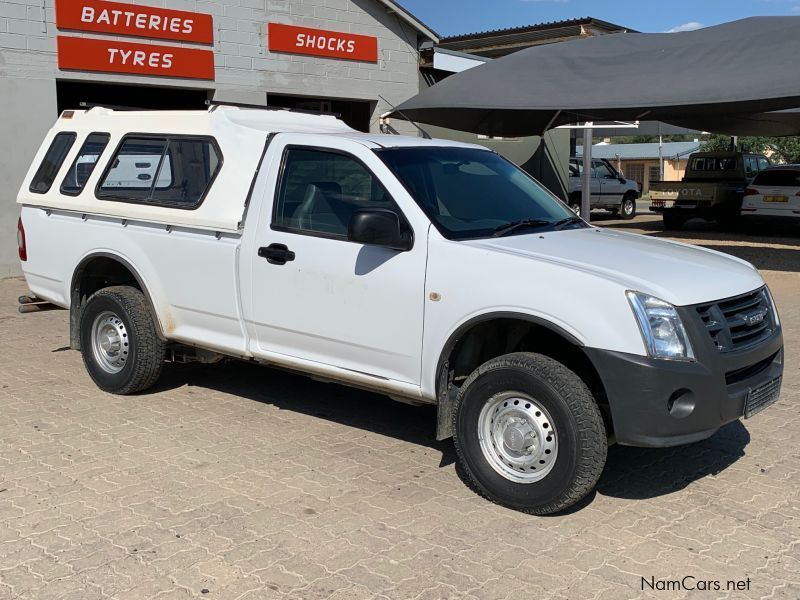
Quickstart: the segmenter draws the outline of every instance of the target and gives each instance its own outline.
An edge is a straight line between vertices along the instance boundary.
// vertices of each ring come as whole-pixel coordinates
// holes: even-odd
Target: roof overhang
[[[397,17],[414,28],[417,32],[435,43],[440,42],[440,35],[427,26],[414,15],[396,2],[392,0],[377,0],[386,7],[387,12],[398,15]]]
[[[460,72],[480,65],[493,59],[461,52],[449,50],[437,47],[433,49],[432,65],[434,69],[454,73]]]

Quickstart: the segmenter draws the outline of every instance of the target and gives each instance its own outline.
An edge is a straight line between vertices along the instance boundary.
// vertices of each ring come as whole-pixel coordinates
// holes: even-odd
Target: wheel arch
[[[142,293],[153,315],[157,334],[160,339],[166,340],[163,326],[160,320],[160,314],[153,300],[152,295],[139,270],[129,261],[118,254],[107,251],[97,251],[85,255],[74,269],[69,289],[70,305],[70,346],[76,350],[80,350],[80,343],[79,326],[82,307],[88,297],[97,290],[114,285],[129,285],[133,283]],[[108,277],[100,283],[99,278],[103,276]]]
[[[639,200],[641,196],[639,192],[634,190],[627,190],[623,195],[623,200],[628,197],[632,197],[634,201]]]
[[[435,392],[438,406],[437,423],[437,440],[452,437],[453,408],[458,390],[470,372],[491,358],[516,351],[535,351],[555,359],[575,371],[584,381],[597,398],[605,418],[606,408],[601,405],[606,402],[604,386],[597,370],[588,355],[584,352],[585,344],[562,326],[539,316],[511,311],[494,311],[472,317],[457,327],[444,344],[438,358],[435,374]],[[488,344],[479,338],[485,334],[495,338]],[[474,343],[469,346],[471,337],[475,338]],[[462,356],[466,352],[471,356]],[[607,427],[611,425],[609,417]]]

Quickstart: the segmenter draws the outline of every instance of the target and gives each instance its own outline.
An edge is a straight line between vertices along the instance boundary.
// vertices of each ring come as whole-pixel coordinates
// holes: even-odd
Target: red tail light
[[[744,193],[744,197],[748,196],[759,195],[759,193],[756,189],[752,188],[747,188]]]
[[[18,222],[17,237],[18,245],[18,249],[19,259],[22,261],[27,261],[27,251],[25,233],[22,221],[20,216]]]

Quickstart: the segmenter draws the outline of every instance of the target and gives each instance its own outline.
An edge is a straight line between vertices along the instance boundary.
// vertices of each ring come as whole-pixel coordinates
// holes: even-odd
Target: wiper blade
[[[571,216],[558,221],[553,224],[554,230],[560,230],[569,225],[573,224],[584,223],[583,219],[579,217],[575,216]]]
[[[502,237],[516,230],[529,227],[537,227],[551,224],[551,221],[542,219],[522,219],[524,220],[515,221],[499,227],[494,230],[493,237]]]

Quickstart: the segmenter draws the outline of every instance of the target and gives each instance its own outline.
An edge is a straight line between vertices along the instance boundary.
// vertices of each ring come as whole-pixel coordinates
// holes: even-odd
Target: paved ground
[[[67,313],[56,311],[23,316],[16,313],[15,297],[26,289],[20,280],[0,281],[0,597],[37,599],[254,598],[476,598],[480,599],[771,598],[800,598],[800,306],[800,238],[793,233],[745,238],[694,228],[679,237],[745,256],[763,268],[781,309],[787,342],[787,370],[781,402],[745,424],[732,424],[704,443],[663,451],[613,447],[596,494],[568,515],[544,518],[527,516],[492,505],[465,488],[455,467],[452,444],[433,441],[434,410],[397,405],[386,398],[248,365],[202,367],[170,366],[156,391],[127,399],[106,395],[92,385],[77,353],[67,350]],[[642,578],[662,581],[687,577],[686,584],[719,579],[723,591],[642,591]],[[603,223],[661,236],[654,217],[643,216],[633,222]],[[726,592],[727,580],[741,581],[744,591]]]

